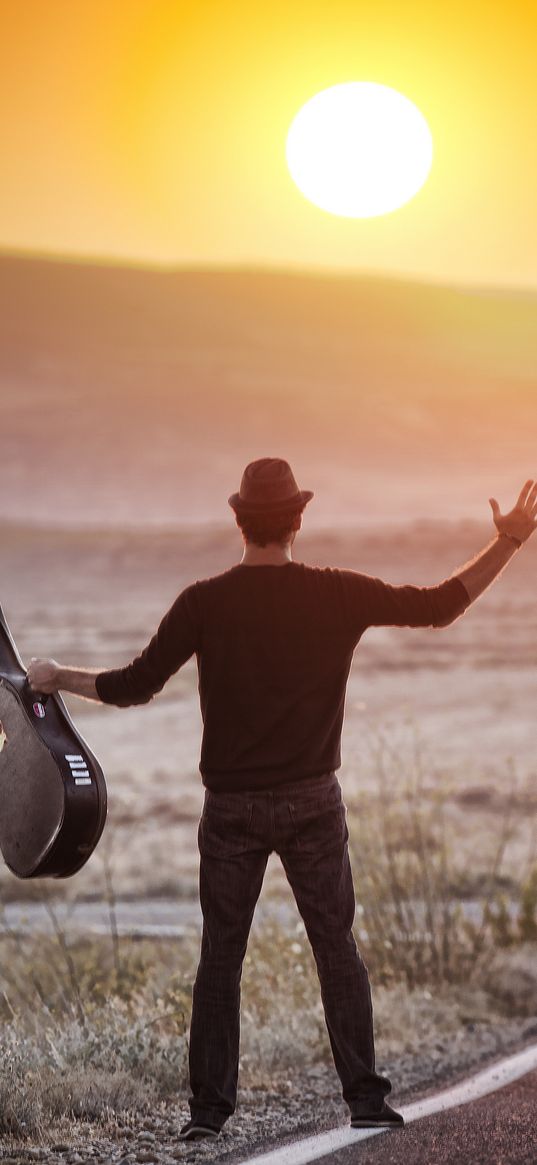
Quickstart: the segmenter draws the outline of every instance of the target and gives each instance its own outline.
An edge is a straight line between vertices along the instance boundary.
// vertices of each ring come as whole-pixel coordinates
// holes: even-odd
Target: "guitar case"
[[[98,762],[75,727],[60,695],[43,696],[31,690],[25,669],[0,607],[0,849],[8,867],[18,878],[69,877],[81,869],[97,845],[105,824],[107,808],[107,793],[104,775]]]

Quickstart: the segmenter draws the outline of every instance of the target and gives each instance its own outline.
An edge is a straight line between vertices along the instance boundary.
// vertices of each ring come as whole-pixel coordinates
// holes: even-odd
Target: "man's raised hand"
[[[504,534],[517,539],[521,542],[525,542],[537,527],[537,483],[532,480],[528,480],[523,487],[513,509],[506,514],[502,514],[497,500],[493,498],[489,499],[492,510],[494,522],[499,534]]]

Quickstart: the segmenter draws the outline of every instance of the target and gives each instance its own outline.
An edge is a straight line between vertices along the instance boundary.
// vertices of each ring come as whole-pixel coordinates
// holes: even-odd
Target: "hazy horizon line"
[[[39,260],[71,266],[97,267],[104,269],[122,269],[166,274],[193,273],[242,273],[276,275],[307,276],[330,279],[357,280],[362,279],[448,289],[472,293],[524,296],[531,297],[537,295],[537,285],[458,282],[400,271],[388,272],[376,269],[320,266],[315,265],[270,263],[261,261],[243,262],[217,262],[195,261],[170,263],[120,256],[15,247],[0,243],[0,258],[8,257],[26,260]]]
[[[98,519],[76,524],[72,521],[54,522],[0,515],[0,531],[34,534],[58,534],[77,537],[121,535],[156,536],[198,535],[233,536],[238,542],[242,541],[233,522],[206,517],[183,519],[176,522],[137,522],[117,521],[109,523]],[[473,531],[490,525],[486,518],[464,516],[454,517],[434,516],[396,517],[392,515],[384,519],[378,515],[374,518],[348,518],[342,521],[326,519],[302,528],[297,543],[330,535],[339,536],[355,533],[367,535],[377,532],[384,534],[388,531],[415,530],[419,528],[466,528]]]

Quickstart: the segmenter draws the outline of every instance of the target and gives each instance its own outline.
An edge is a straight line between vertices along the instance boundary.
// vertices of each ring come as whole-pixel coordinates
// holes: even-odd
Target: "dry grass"
[[[412,1040],[434,1048],[436,1040],[458,1040],[466,1022],[490,1022],[491,1017],[537,1015],[536,939],[537,875],[531,850],[518,884],[503,879],[503,861],[518,814],[525,811],[525,792],[513,786],[507,811],[494,817],[497,834],[490,864],[477,857],[470,869],[461,862],[450,788],[428,783],[418,745],[411,762],[406,758],[406,784],[402,795],[390,796],[393,765],[398,767],[399,789],[401,758],[381,736],[376,742],[377,791],[357,807],[349,803],[349,824],[358,903],[356,936],[372,975],[380,1055],[385,1063],[408,1053]],[[113,873],[105,859],[103,896],[108,900],[110,927],[107,937],[85,938],[60,921],[49,889],[35,886],[34,897],[41,894],[52,924],[50,935],[24,937],[8,930],[1,938],[0,990],[0,1134],[44,1140],[76,1121],[134,1121],[140,1114],[187,1095],[187,1056],[192,984],[198,956],[197,938],[136,940],[117,935]],[[314,963],[302,922],[284,929],[275,913],[253,930],[244,969],[241,1058],[241,1086],[271,1091],[290,1078],[331,1061]],[[464,888],[472,890],[472,915],[462,895]]]
[[[109,939],[69,940],[69,967],[56,939],[15,939],[7,936],[3,941],[0,1107],[0,1134],[46,1141],[78,1122],[130,1123],[164,1103],[187,1097],[187,1037],[198,944],[168,939],[157,942],[119,939],[116,954]],[[241,1087],[269,1092],[284,1086],[288,1079],[330,1063],[330,1052],[312,957],[301,924],[290,934],[274,919],[252,935],[244,973],[241,1052]],[[421,1050],[462,1035],[468,1022],[483,1023],[512,1014],[537,1014],[537,981],[535,947],[526,945],[501,952],[495,969],[490,968],[483,982],[409,990],[403,981],[383,987],[375,985],[375,1009],[380,1063],[392,1061],[419,1045]]]

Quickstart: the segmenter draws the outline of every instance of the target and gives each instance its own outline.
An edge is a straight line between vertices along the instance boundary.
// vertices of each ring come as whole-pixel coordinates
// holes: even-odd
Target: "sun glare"
[[[426,181],[431,168],[433,152],[432,136],[425,117],[411,101],[395,89],[372,82],[350,82],[331,87],[316,94],[297,113],[288,132],[286,150],[289,171],[297,186],[309,201],[334,215],[365,218],[386,214],[402,206],[416,194]]]

